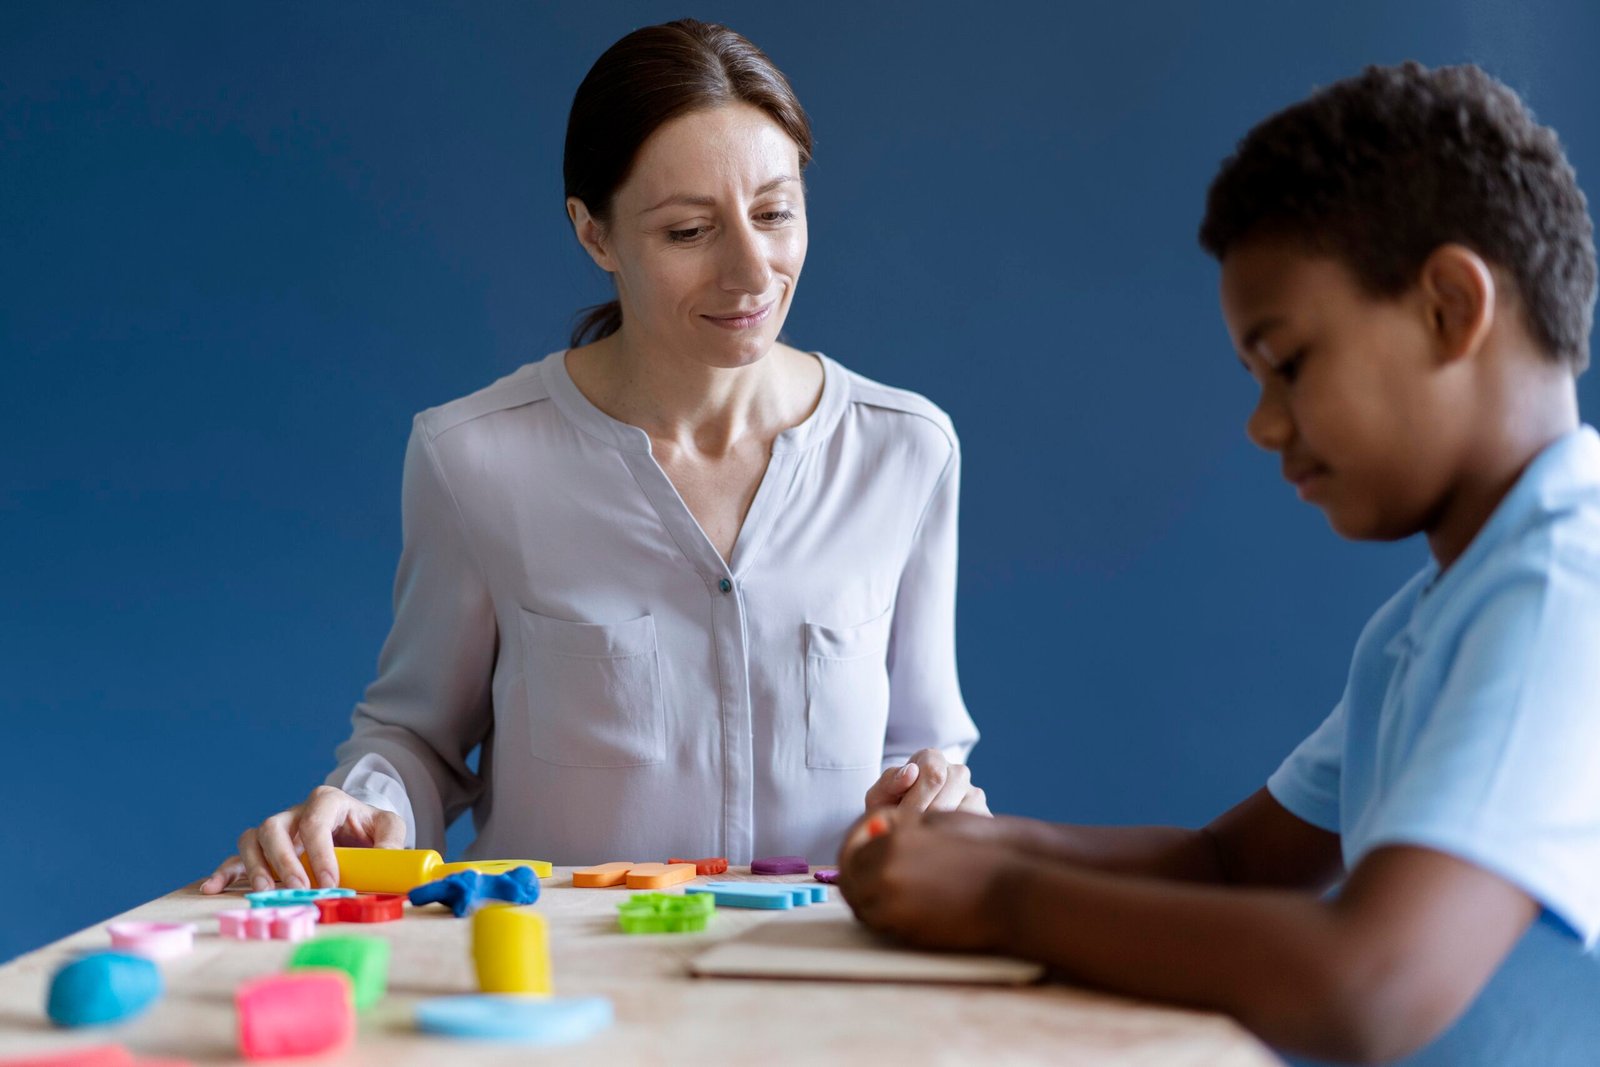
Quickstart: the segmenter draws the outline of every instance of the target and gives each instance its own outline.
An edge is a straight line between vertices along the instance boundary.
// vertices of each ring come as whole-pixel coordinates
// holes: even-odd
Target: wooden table
[[[615,906],[627,891],[573,889],[566,869],[545,880],[539,906],[548,918],[557,995],[605,995],[615,1003],[616,1026],[583,1044],[554,1048],[455,1042],[418,1033],[411,1024],[413,1004],[428,997],[477,992],[469,948],[471,923],[436,907],[410,912],[402,922],[338,928],[343,932],[384,936],[392,942],[388,997],[361,1018],[358,1041],[343,1057],[306,1062],[401,1067],[410,1065],[563,1063],[684,1062],[690,1057],[714,1062],[924,1064],[1188,1065],[1268,1067],[1279,1062],[1256,1040],[1227,1017],[1166,1009],[1053,984],[1016,988],[697,978],[687,974],[687,961],[711,945],[763,922],[783,922],[788,913],[721,908],[704,934],[626,935],[617,930]],[[0,966],[0,1056],[115,1042],[143,1056],[181,1057],[197,1063],[238,1062],[232,992],[245,979],[281,969],[293,947],[289,943],[223,941],[216,932],[215,912],[245,904],[238,892],[207,898],[192,884],[117,917],[124,920],[197,922],[199,929],[193,954],[162,965],[166,996],[143,1016],[119,1025],[69,1031],[54,1028],[42,1011],[50,976],[75,951],[110,947],[103,924],[80,932]],[[845,909],[831,889],[831,901],[812,908]],[[724,879],[746,877],[735,868]]]

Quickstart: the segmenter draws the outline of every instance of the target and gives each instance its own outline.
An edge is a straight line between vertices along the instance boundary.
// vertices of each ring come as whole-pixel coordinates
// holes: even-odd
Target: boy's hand
[[[976,839],[951,828],[950,824],[980,820],[954,816],[933,820],[896,818],[886,832],[868,833],[868,821],[885,817],[875,812],[859,821],[848,835],[840,860],[839,888],[858,918],[867,926],[922,947],[975,951],[995,948],[1000,943],[999,902],[994,899],[1002,872],[1017,859],[1012,849],[996,841]]]
[[[401,816],[365,803],[334,787],[318,786],[300,805],[266,818],[260,826],[246,829],[238,840],[239,853],[224,860],[200,886],[201,893],[218,894],[240,875],[246,876],[253,891],[271,889],[279,878],[290,888],[307,887],[307,878],[298,857],[303,849],[322,886],[337,886],[338,871],[333,849],[335,845],[397,848],[404,844],[406,828]]]
[[[970,770],[963,764],[952,764],[940,749],[919,750],[906,764],[886,770],[865,795],[866,809],[897,805],[914,812],[931,811],[962,811],[982,815],[989,815],[984,790],[971,784]]]

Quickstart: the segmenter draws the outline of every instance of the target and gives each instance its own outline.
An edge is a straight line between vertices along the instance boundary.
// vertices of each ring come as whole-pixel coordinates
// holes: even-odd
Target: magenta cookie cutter
[[[113,948],[156,961],[178,958],[192,951],[196,926],[192,923],[119,922],[108,924],[107,928]]]
[[[217,914],[220,935],[240,940],[263,940],[274,939],[292,941],[302,940],[311,936],[320,916],[315,906],[303,905],[286,907],[263,907],[222,911]]]

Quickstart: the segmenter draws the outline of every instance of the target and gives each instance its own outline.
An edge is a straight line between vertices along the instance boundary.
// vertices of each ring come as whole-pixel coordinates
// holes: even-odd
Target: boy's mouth
[[[1331,473],[1326,467],[1318,464],[1298,464],[1292,465],[1285,463],[1283,470],[1283,476],[1296,490],[1299,497],[1304,501]]]

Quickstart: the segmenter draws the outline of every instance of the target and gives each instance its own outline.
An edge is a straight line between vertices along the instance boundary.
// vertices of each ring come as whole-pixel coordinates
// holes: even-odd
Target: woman
[[[306,884],[295,855],[302,849],[322,885],[336,880],[332,844],[441,847],[448,822],[470,805],[479,831],[471,854],[577,863],[690,855],[829,857],[860,804],[987,811],[962,762],[978,736],[957,688],[953,635],[959,450],[947,417],[925,399],[856,377],[828,359],[778,342],[808,248],[802,171],[812,152],[809,123],[785,78],[755,46],[729,29],[686,20],[632,32],[601,56],[578,90],[569,116],[564,165],[568,212],[579,242],[616,283],[617,299],[588,313],[570,347],[469,396],[418,415],[406,455],[394,626],[333,775],[304,802],[247,831],[202,889],[216,893],[242,873],[256,887]],[[476,773],[466,756],[482,743]]]

